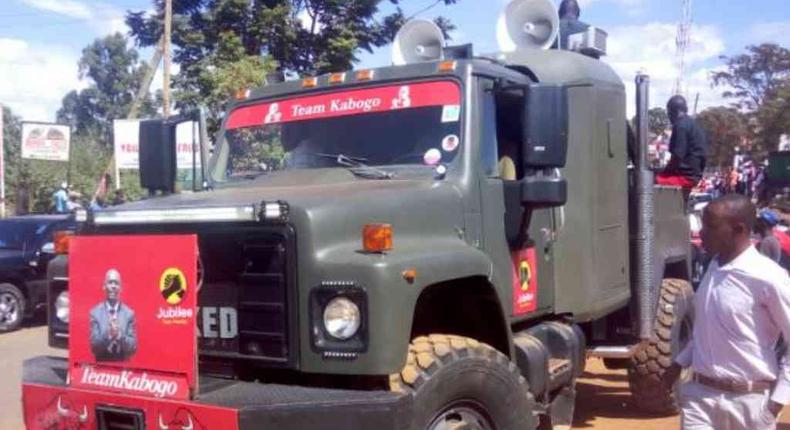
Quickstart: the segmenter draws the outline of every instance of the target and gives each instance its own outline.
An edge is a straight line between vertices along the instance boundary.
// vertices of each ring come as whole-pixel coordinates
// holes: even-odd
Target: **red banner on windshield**
[[[226,124],[226,129],[233,129],[305,120],[318,119],[430,106],[456,106],[460,104],[460,88],[456,83],[448,81],[431,82],[389,86],[338,92],[313,96],[296,98],[238,108],[231,113]]]

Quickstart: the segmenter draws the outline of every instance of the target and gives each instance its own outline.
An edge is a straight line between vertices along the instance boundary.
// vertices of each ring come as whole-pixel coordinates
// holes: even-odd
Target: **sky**
[[[139,11],[151,8],[152,0],[0,0],[0,104],[9,105],[16,114],[29,121],[52,121],[64,95],[73,89],[83,89],[90,83],[80,78],[77,65],[81,49],[97,38],[117,31],[128,32],[122,20],[127,10]],[[675,62],[675,38],[677,23],[681,15],[681,0],[579,0],[582,8],[582,20],[609,32],[609,53],[603,60],[611,65],[626,83],[629,93],[633,95],[633,77],[640,70],[650,75],[652,83],[651,105],[662,106],[670,95],[678,72]],[[773,42],[790,48],[790,11],[785,0],[692,0],[693,27],[687,55],[686,92],[692,100],[699,94],[699,109],[727,103],[720,96],[721,90],[711,88],[709,74],[723,66],[719,56],[740,54],[748,44]],[[475,52],[483,54],[497,52],[496,35],[497,18],[507,0],[459,0],[454,6],[434,5],[435,0],[400,0],[406,13],[426,19],[441,15],[450,19],[458,28],[452,35],[451,44],[473,43]],[[390,65],[390,47],[383,47],[372,53],[361,53],[359,68]],[[382,14],[391,9],[390,3],[382,0]],[[141,58],[148,60],[151,50],[142,50]],[[153,85],[161,88],[161,74]]]

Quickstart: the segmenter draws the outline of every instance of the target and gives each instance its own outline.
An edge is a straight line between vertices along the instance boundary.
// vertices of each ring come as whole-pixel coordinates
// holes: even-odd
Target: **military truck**
[[[396,38],[395,65],[278,82],[240,93],[225,115],[211,155],[205,135],[200,145],[204,180],[197,192],[174,193],[173,121],[150,121],[141,126],[141,182],[157,196],[100,212],[80,211],[78,235],[197,234],[199,246],[199,390],[186,402],[75,390],[64,377],[65,360],[41,357],[25,362],[24,384],[57,395],[57,413],[105,428],[144,428],[193,428],[213,408],[231,408],[235,414],[222,428],[563,429],[572,424],[576,383],[589,356],[600,357],[612,368],[627,368],[634,403],[648,412],[665,413],[676,410],[674,391],[661,385],[660,378],[690,334],[692,289],[689,284],[689,228],[681,189],[655,186],[646,160],[648,76],[636,77],[637,125],[633,140],[626,119],[626,86],[610,66],[597,58],[605,53],[605,33],[597,28],[560,21],[551,2],[516,0],[508,6],[500,21],[500,38],[513,45],[494,55],[474,56],[471,46],[446,48],[438,31],[428,22],[410,22]],[[68,256],[60,256],[50,266],[50,345],[68,345]],[[582,29],[559,49],[550,49],[560,27]],[[177,406],[183,419],[168,422],[155,412],[164,405]],[[34,394],[25,390],[26,417],[30,417]]]

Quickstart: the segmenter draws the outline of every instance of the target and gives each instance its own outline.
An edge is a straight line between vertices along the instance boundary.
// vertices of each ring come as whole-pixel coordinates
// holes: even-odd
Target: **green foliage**
[[[173,31],[174,61],[180,65],[180,70],[174,81],[178,108],[193,108],[208,101],[215,118],[221,108],[216,98],[234,92],[241,83],[232,81],[237,76],[260,79],[275,66],[282,72],[304,75],[351,69],[361,50],[369,51],[389,43],[406,18],[399,6],[394,13],[382,17],[377,16],[382,0],[175,0],[173,4]],[[156,44],[161,34],[162,24],[162,0],[154,1],[155,13],[131,12],[125,18],[138,45],[148,47]],[[454,28],[447,19],[439,18],[436,23],[446,32]],[[454,4],[457,0],[440,0],[436,3]],[[391,4],[399,5],[401,0],[389,0]]]
[[[148,66],[139,60],[137,50],[127,48],[127,38],[119,33],[96,40],[82,51],[82,56],[79,63],[80,78],[89,78],[91,82],[88,88],[80,91],[73,90],[64,97],[61,109],[57,113],[58,122],[70,124],[77,135],[85,136],[90,135],[106,146],[111,146],[112,120],[126,118],[143,79],[148,70]],[[141,117],[156,115],[156,102],[149,94],[141,103]]]
[[[767,43],[756,46],[749,46],[746,53],[732,57],[723,57],[727,70],[711,74],[714,85],[724,88],[723,96],[733,101],[733,106],[747,114],[751,128],[750,133],[754,140],[753,155],[759,159],[764,158],[769,151],[776,150],[781,135],[790,131],[790,66],[790,50],[773,43]]]
[[[740,146],[742,137],[748,134],[747,117],[736,109],[725,107],[715,107],[704,110],[696,116],[696,122],[706,131],[709,148],[707,166],[724,168],[732,165],[736,147]]]

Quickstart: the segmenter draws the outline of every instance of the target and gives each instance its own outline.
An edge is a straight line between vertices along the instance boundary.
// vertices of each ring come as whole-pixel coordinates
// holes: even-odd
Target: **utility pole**
[[[172,20],[172,0],[165,0],[164,34],[164,41],[163,46],[164,60],[163,75],[164,73],[163,86],[163,113],[166,120],[170,115],[170,79],[171,57],[171,42]]]

